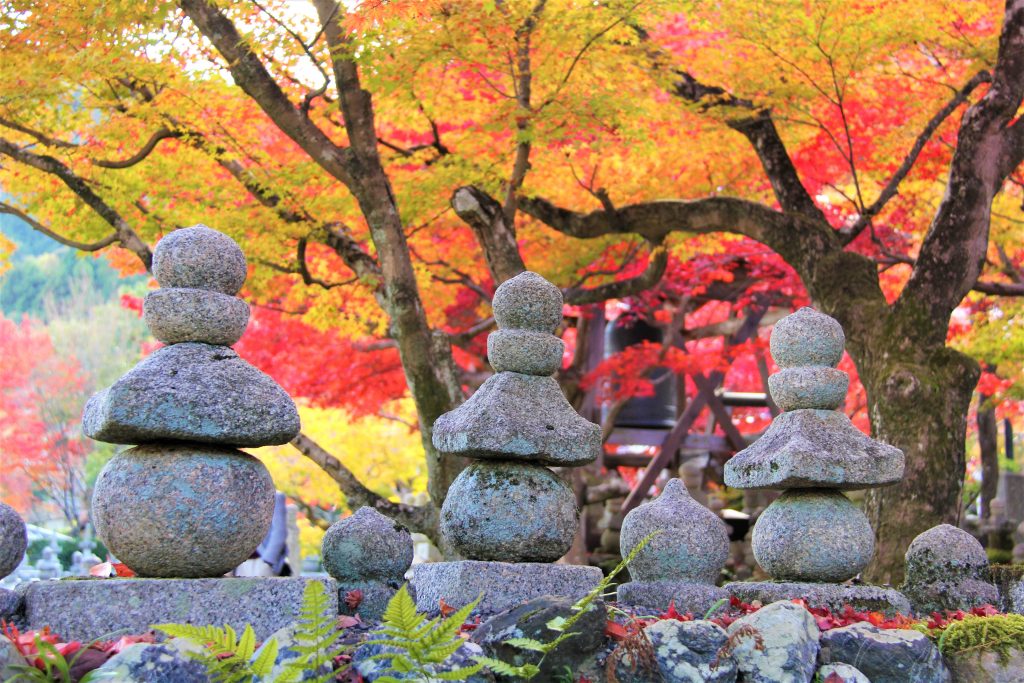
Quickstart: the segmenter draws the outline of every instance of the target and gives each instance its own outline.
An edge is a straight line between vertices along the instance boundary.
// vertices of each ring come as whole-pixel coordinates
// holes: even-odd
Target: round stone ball
[[[865,514],[839,491],[825,489],[787,490],[758,517],[752,536],[752,548],[756,561],[773,579],[806,582],[841,582],[856,576],[871,560],[874,549],[874,534]]]
[[[907,584],[929,584],[939,582],[954,582],[965,579],[974,579],[988,582],[990,578],[989,573],[989,562],[986,552],[978,540],[968,532],[948,524],[941,524],[925,531],[916,537],[909,546],[905,556],[906,565],[905,578]]]
[[[246,279],[247,269],[244,254],[234,240],[226,235],[203,225],[173,231],[158,242],[153,255],[152,272],[161,287],[205,289],[232,295],[237,294]]]
[[[818,366],[786,368],[768,378],[769,390],[774,401],[779,408],[784,411],[807,409],[834,410],[842,404],[848,391],[849,377],[847,373],[832,367]]]
[[[9,575],[19,566],[23,559],[27,548],[27,532],[25,523],[17,512],[12,507],[0,502],[0,579]]]
[[[323,538],[321,552],[324,569],[334,578],[342,583],[370,581],[401,582],[413,559],[413,543],[410,533],[405,527],[370,507],[362,507],[352,515],[335,523],[328,529]]]
[[[97,480],[92,501],[93,519],[99,536],[114,555],[140,576],[155,577],[197,578],[222,576],[249,558],[269,530],[274,508],[275,488],[269,472],[259,460],[241,451],[229,448],[196,444],[153,444],[132,448],[115,455],[102,470]]]
[[[143,307],[144,319],[150,330],[157,339],[165,344],[195,342],[221,346],[230,346],[237,342],[245,332],[250,314],[249,306],[239,298],[209,290],[178,288],[165,288],[150,292],[145,298]]]
[[[624,518],[620,535],[620,554],[626,558],[642,540],[653,532],[658,532],[629,564],[630,575],[634,581],[683,581],[708,584],[715,584],[727,560],[729,552],[729,538],[725,523],[715,514],[692,498],[681,480],[671,479],[657,498],[630,511]]]
[[[775,325],[770,338],[770,349],[773,359],[780,368],[807,366],[822,366],[835,367],[842,358],[845,342],[845,336],[841,326],[836,320],[809,307],[803,307],[796,312],[778,321]]]
[[[538,274],[526,271],[508,280],[498,287],[492,300],[494,315],[499,328],[506,329],[521,329],[552,333],[562,321],[563,298],[560,290]]]
[[[445,541],[466,559],[509,562],[552,562],[563,556],[571,547],[577,526],[578,516],[575,496],[570,486],[549,469],[539,465],[501,461],[473,461],[453,482],[442,506],[440,528]]]
[[[561,367],[564,350],[564,344],[561,339],[549,333],[518,329],[505,329],[492,332],[487,339],[488,360],[497,372],[508,371],[537,376],[551,376]]]

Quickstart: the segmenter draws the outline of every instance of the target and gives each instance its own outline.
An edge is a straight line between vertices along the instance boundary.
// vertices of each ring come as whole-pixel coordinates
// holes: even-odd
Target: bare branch
[[[165,139],[182,137],[184,133],[177,131],[173,131],[167,128],[161,128],[154,132],[146,143],[137,153],[126,159],[117,161],[113,160],[97,160],[93,161],[94,164],[101,167],[111,169],[126,169],[139,163],[149,156],[156,147],[159,142]]]
[[[664,245],[659,245],[654,247],[649,257],[648,265],[641,274],[627,279],[604,284],[589,289],[577,287],[562,291],[566,303],[577,305],[594,303],[636,295],[653,287],[658,283],[666,270],[668,259],[668,252]]]
[[[86,243],[76,241],[64,237],[45,226],[20,209],[5,202],[0,202],[0,213],[13,215],[19,218],[35,230],[61,244],[81,251],[90,252],[98,251],[118,241],[118,236],[116,232],[96,242]]]

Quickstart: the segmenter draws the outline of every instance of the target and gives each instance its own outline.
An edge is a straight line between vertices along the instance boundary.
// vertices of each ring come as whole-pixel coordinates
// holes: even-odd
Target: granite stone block
[[[897,590],[877,586],[822,583],[778,582],[768,581],[734,582],[722,586],[728,593],[747,603],[758,601],[764,604],[782,600],[804,599],[810,607],[827,607],[833,611],[839,611],[848,604],[858,611],[879,611],[891,617],[896,614],[910,615],[911,607],[907,597]]]
[[[665,611],[672,604],[678,612],[684,614],[688,612],[701,619],[719,600],[728,600],[730,594],[723,588],[708,584],[683,581],[658,581],[644,582],[634,581],[619,585],[617,594],[618,602],[639,607],[647,608],[658,613]]]
[[[231,346],[241,338],[247,328],[250,312],[248,304],[239,298],[208,290],[177,288],[166,288],[149,292],[144,301],[143,312],[145,322],[156,339],[166,344],[193,342],[225,346]]]

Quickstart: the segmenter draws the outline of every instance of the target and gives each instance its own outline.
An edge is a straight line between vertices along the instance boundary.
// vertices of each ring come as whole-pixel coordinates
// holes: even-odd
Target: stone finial
[[[0,502],[0,580],[14,572],[22,561],[27,547],[27,531],[25,523],[17,512],[12,507]]]
[[[922,533],[911,542],[906,554],[905,584],[900,589],[910,599],[917,614],[929,614],[934,611],[968,609],[985,604],[998,604],[998,591],[990,582],[989,563],[985,550],[977,540],[967,532],[948,524],[941,524]]]
[[[689,581],[697,583],[714,584],[728,558],[729,538],[725,523],[708,509],[691,498],[683,482],[678,479],[671,479],[657,498],[630,511],[624,519],[620,535],[620,550],[623,557],[627,556],[642,539],[654,532],[659,532],[629,565],[630,576],[637,581]]]
[[[175,230],[161,239],[154,250],[152,268],[154,276],[161,287],[209,290],[232,296],[237,294],[245,280],[247,272],[246,260],[243,253],[233,239],[204,225],[200,224],[192,227]]]
[[[521,329],[552,334],[562,320],[563,298],[561,292],[553,285],[536,273],[526,271],[508,280],[498,287],[492,300],[494,315],[500,329]]]
[[[752,550],[759,565],[776,580],[819,582],[841,582],[859,573],[871,560],[874,548],[874,534],[865,515],[840,492],[833,490],[797,490],[788,490],[760,515],[752,536]]]
[[[409,530],[371,507],[362,507],[352,515],[333,524],[323,536],[321,554],[325,570],[339,582],[400,582],[413,561],[413,544]]]
[[[841,359],[844,350],[845,336],[841,326],[836,320],[809,307],[803,307],[775,324],[770,340],[770,349],[773,359],[780,368],[787,368],[813,366],[836,367]]]

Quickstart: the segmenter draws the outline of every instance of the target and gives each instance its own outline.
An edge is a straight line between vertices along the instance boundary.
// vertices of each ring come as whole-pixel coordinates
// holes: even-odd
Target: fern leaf
[[[273,669],[279,650],[279,645],[276,639],[272,638],[264,643],[262,650],[254,660],[251,665],[254,674],[259,677],[264,677],[270,674]]]
[[[527,650],[539,652],[546,652],[546,644],[535,639],[522,637],[524,638],[511,638],[502,642],[507,645],[523,650]]]
[[[482,669],[483,665],[479,663],[471,666],[458,668],[440,672],[436,672],[431,675],[433,679],[445,681],[460,681],[465,680]]]
[[[246,661],[251,660],[256,648],[256,638],[255,633],[251,625],[247,624],[237,644],[235,651],[238,657]]]
[[[519,666],[514,666],[501,660],[480,656],[473,658],[479,663],[485,666],[494,673],[500,675],[504,676],[529,680],[536,676],[539,672],[539,667],[534,664],[526,664]]]

